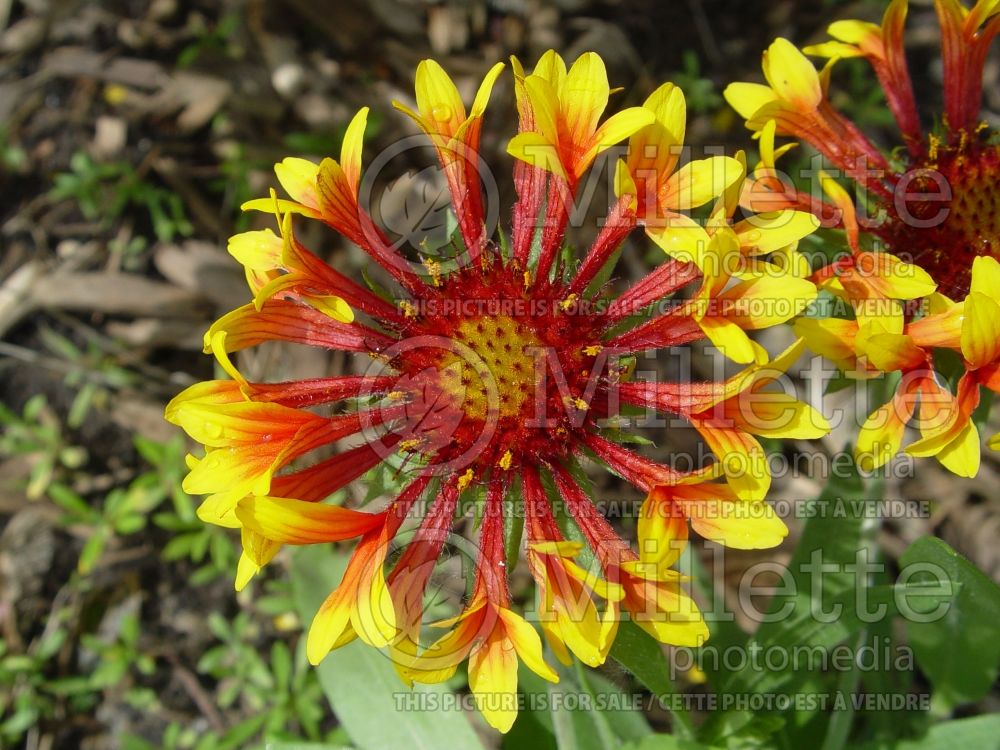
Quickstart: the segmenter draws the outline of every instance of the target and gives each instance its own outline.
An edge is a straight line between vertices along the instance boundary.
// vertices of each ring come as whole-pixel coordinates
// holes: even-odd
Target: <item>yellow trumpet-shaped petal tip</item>
[[[815,67],[801,51],[787,39],[777,38],[763,54],[763,68],[766,79],[778,97],[799,111],[808,112],[816,109],[822,100],[823,96],[819,75]]]

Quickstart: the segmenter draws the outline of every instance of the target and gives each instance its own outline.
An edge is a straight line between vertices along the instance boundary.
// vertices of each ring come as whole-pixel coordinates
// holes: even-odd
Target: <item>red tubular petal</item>
[[[614,323],[637,313],[700,277],[700,272],[694,263],[669,260],[661,264],[631,287],[623,294],[611,303],[606,314],[609,323]]]
[[[316,290],[342,297],[351,307],[381,320],[397,322],[403,320],[403,316],[394,305],[369,291],[337,271],[295,240],[294,246],[295,252],[306,274],[316,281]]]
[[[983,72],[987,55],[993,41],[1000,32],[1000,15],[990,19],[980,33],[974,35],[974,41],[968,42],[968,47],[966,55],[966,66],[962,94],[962,115],[963,127],[970,132],[976,128],[982,102],[982,92]]]
[[[896,120],[908,149],[913,156],[920,156],[924,148],[923,136],[911,79],[905,55],[904,32],[907,7],[905,3],[892,3],[886,13],[882,25],[884,53],[884,60],[870,58],[874,70],[886,95],[888,104]]]
[[[527,265],[537,224],[548,173],[521,160],[516,160],[514,167],[514,181],[518,196],[518,201],[515,205],[512,217],[512,244],[513,256],[523,267]]]
[[[386,525],[389,531],[388,537],[393,537],[406,518],[415,502],[420,498],[432,478],[432,474],[428,472],[420,475],[401,492],[387,510],[387,520]]]
[[[487,494],[480,531],[476,589],[478,594],[482,590],[491,604],[500,607],[506,607],[510,599],[505,568],[506,562],[506,554],[504,541],[503,502],[506,487],[502,477],[491,477],[487,487]],[[473,599],[477,598],[474,592]]]
[[[812,145],[835,166],[843,170],[847,176],[883,197],[892,198],[891,189],[882,183],[884,179],[892,179],[893,175],[885,159],[874,145],[849,121],[840,114],[828,101],[824,100],[816,112],[805,115],[781,109],[775,110],[773,117],[781,134],[795,137]],[[876,179],[867,170],[879,170],[884,174]]]
[[[484,228],[485,220],[478,167],[478,148],[481,120],[477,120],[464,135],[464,142],[449,144],[449,151],[444,152],[438,148],[439,159],[446,176],[452,203],[458,221],[459,229],[471,261],[477,260],[482,251],[486,240]]]
[[[631,484],[641,490],[648,492],[656,485],[674,483],[679,474],[669,467],[656,463],[594,433],[586,432],[580,439],[589,448],[615,472],[622,476]]]
[[[670,313],[653,319],[608,341],[605,348],[620,353],[637,352],[683,345],[704,338],[704,334],[696,322],[688,314]]]
[[[934,0],[942,35],[942,56],[944,97],[949,129],[958,130],[965,126],[963,119],[963,101],[965,57],[967,51],[963,42],[963,16],[961,8],[957,0]]]
[[[406,408],[402,405],[375,411],[363,411],[309,423],[297,432],[292,440],[284,457],[284,464],[311,451],[363,431],[372,430],[386,423],[404,416]]]
[[[563,466],[555,464],[550,467],[559,493],[566,504],[574,520],[586,538],[589,544],[603,564],[613,560],[615,564],[620,564],[622,559],[635,559],[635,555],[629,546],[622,540],[604,517],[599,513],[591,500],[583,491]]]
[[[674,414],[684,414],[702,405],[713,396],[714,391],[710,384],[696,383],[660,383],[639,381],[623,383],[618,386],[621,399],[626,403],[633,405],[653,408],[659,411]]]
[[[459,495],[457,488],[452,482],[443,488],[423,519],[419,528],[399,558],[389,576],[388,581],[398,611],[410,614],[412,622],[402,623],[404,627],[418,625],[422,617],[424,592],[451,529]]]
[[[394,343],[393,338],[357,323],[341,323],[306,305],[279,299],[272,299],[265,302],[260,311],[255,310],[251,304],[222,317],[219,322],[233,316],[222,329],[227,331],[225,343],[227,352],[237,351],[269,340],[280,340],[353,352],[367,352],[378,351]]]
[[[867,174],[866,170],[880,170],[888,175],[891,171],[888,162],[881,152],[862,132],[853,122],[845,117],[827,102],[822,102],[820,109],[821,114],[825,115],[827,122],[834,130],[838,138],[847,144],[847,151],[850,161],[844,166],[850,175],[856,172],[861,176],[854,178],[874,191],[880,184]],[[864,157],[865,161],[861,166],[857,164],[859,156]]]
[[[557,541],[562,539],[562,535],[555,520],[536,467],[532,465],[525,465],[522,471],[522,486],[524,510],[529,539],[533,541]]]
[[[523,268],[527,266],[535,233],[548,176],[548,172],[520,160],[515,160],[513,177],[518,199],[514,207],[512,217],[512,245],[513,257]],[[534,114],[530,102],[523,89],[523,80],[515,79],[516,100],[519,118],[518,132],[534,131],[535,126]]]
[[[248,383],[254,401],[274,403],[297,408],[334,402],[366,395],[380,395],[390,391],[398,379],[392,376],[373,377],[352,376],[319,378],[278,383]]]
[[[568,294],[581,294],[621,244],[636,225],[636,218],[630,207],[632,197],[625,195],[615,204],[599,234],[595,239],[587,255],[568,288]]]
[[[322,500],[356,479],[379,463],[398,440],[398,436],[390,435],[383,439],[383,447],[379,451],[366,444],[339,454],[318,463],[306,469],[277,477],[272,481],[271,492],[275,496],[293,498],[313,502]]]
[[[345,181],[342,174],[333,174],[321,165],[316,178],[316,186],[319,200],[321,217],[325,223],[353,241],[364,236],[358,219],[362,211],[358,205],[355,187]]]
[[[423,284],[418,277],[409,270],[407,261],[393,249],[386,239],[382,230],[377,227],[367,212],[359,206],[352,187],[341,184],[326,171],[320,168],[317,178],[317,189],[319,194],[323,221],[360,247],[405,288],[411,291]]]
[[[573,204],[575,192],[569,183],[563,178],[553,175],[550,179],[546,214],[542,237],[541,249],[537,267],[535,273],[535,280],[543,280],[548,279],[552,265],[562,245]]]

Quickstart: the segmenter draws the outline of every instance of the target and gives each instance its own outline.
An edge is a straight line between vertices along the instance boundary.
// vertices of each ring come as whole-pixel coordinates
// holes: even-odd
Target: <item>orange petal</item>
[[[473,650],[469,657],[469,685],[480,713],[493,728],[503,733],[509,731],[518,714],[517,676],[518,662],[516,650],[507,642],[502,628],[495,628],[483,643]]]
[[[800,112],[806,113],[816,110],[823,96],[818,73],[813,65],[798,48],[786,39],[778,37],[765,52],[763,58],[763,68],[766,79],[776,94]]]
[[[384,523],[385,514],[354,511],[337,506],[291,499],[264,496],[243,498],[237,506],[236,515],[245,526],[272,540],[287,544],[299,545],[339,541],[359,536]]]
[[[961,330],[961,351],[970,367],[978,368],[995,361],[1000,357],[1000,307],[995,300],[990,298],[981,292],[971,292],[964,301],[964,317]]]
[[[641,508],[637,526],[637,538],[641,563],[655,565],[658,570],[670,568],[679,558],[686,544],[688,537],[687,525],[682,507],[673,501],[675,490],[670,487],[655,487],[648,495]]]
[[[732,498],[710,497],[692,501],[679,500],[694,530],[704,538],[735,549],[763,549],[778,546],[788,534],[788,528],[768,504],[762,501],[744,501]]]

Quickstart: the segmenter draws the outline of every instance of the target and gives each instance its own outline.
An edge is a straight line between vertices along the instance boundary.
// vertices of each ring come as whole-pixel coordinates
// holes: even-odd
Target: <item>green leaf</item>
[[[355,745],[362,750],[435,750],[445,747],[479,750],[483,747],[464,712],[454,709],[455,701],[448,702],[449,691],[440,685],[416,685],[411,691],[401,682],[389,658],[381,651],[356,640],[329,654],[316,669],[325,694],[338,718]],[[298,610],[304,622],[309,622],[326,596],[338,585],[346,565],[346,556],[317,545],[298,550],[293,558],[292,583]],[[445,710],[432,710],[435,705],[453,707]],[[427,706],[422,704],[422,694]]]
[[[618,740],[638,740],[650,734],[652,731],[642,711],[634,710],[632,695],[625,692],[617,685],[597,672],[586,667],[579,662],[575,662],[578,682],[600,708],[595,714],[595,719],[607,724],[609,730]],[[616,742],[615,747],[620,743]]]
[[[642,714],[634,709],[632,696],[623,692],[618,686],[594,672],[580,668],[574,674],[569,668],[559,665],[559,682],[555,684],[546,681],[522,666],[519,670],[519,683],[526,702],[504,747],[516,748],[527,747],[537,748],[552,747],[561,750],[614,750],[626,742],[640,739],[651,732]]]
[[[86,575],[91,572],[103,553],[106,542],[109,535],[108,529],[102,526],[97,528],[87,540],[82,550],[78,561],[77,568],[79,573]]]
[[[133,443],[139,453],[146,461],[152,465],[157,466],[164,462],[165,457],[167,454],[167,444],[164,442],[158,442],[149,438],[136,434],[133,438]]]
[[[645,738],[638,742],[623,746],[620,750],[722,750],[719,748],[667,734],[656,734]]]
[[[624,242],[611,255],[605,262],[588,285],[584,292],[584,296],[588,298],[595,297],[610,280],[625,247]]]
[[[21,706],[16,710],[0,724],[0,736],[5,735],[11,735],[17,737],[37,724],[39,716],[37,709],[30,706]]]
[[[972,414],[972,421],[981,432],[987,429],[987,425],[993,405],[996,399],[993,391],[988,389],[981,389],[981,397],[980,402]]]
[[[861,476],[852,462],[849,469],[832,477],[818,499],[801,508],[808,519],[794,554],[787,567],[791,580],[787,583],[791,595],[775,593],[767,609],[768,621],[762,623],[753,637],[746,639],[743,646],[747,653],[799,646],[831,648],[856,632],[861,626],[857,619],[847,616],[854,599],[843,602],[837,599],[853,593],[856,575],[844,568],[855,562],[860,549],[868,504]],[[814,675],[793,672],[790,668],[780,671],[754,669],[748,660],[746,668],[729,674],[718,692],[740,694],[781,691],[788,694]],[[701,736],[714,742],[736,732],[756,718],[751,711],[734,709],[713,714],[702,729]],[[839,607],[845,616],[816,618],[816,612],[832,614]]]
[[[22,413],[25,421],[30,423],[38,421],[45,410],[47,406],[47,397],[43,394],[36,394],[27,400],[23,408]]]
[[[94,523],[101,518],[99,512],[90,506],[84,498],[65,485],[53,482],[48,488],[48,494],[50,499],[68,513],[75,517],[75,520]]]
[[[983,573],[938,538],[923,537],[912,544],[901,557],[902,573],[906,576],[909,566],[921,566],[910,570],[914,582],[939,576],[959,586],[943,617],[932,622],[919,622],[911,618],[906,622],[909,640],[918,664],[929,678],[934,688],[933,700],[948,708],[964,703],[977,701],[987,693],[997,677],[1000,660],[1000,641],[997,637],[997,624],[1000,619],[1000,588]]]
[[[260,731],[267,717],[265,713],[248,718],[228,729],[220,740],[217,747],[221,750],[238,750],[246,747],[250,739]]]
[[[80,427],[85,420],[98,389],[97,383],[88,382],[83,385],[74,398],[66,418],[66,422],[68,426],[75,429]]]
[[[126,733],[120,740],[122,750],[157,750],[157,746],[141,738],[127,734]]]
[[[690,718],[680,702],[682,698],[669,678],[670,670],[661,646],[648,634],[630,621],[624,621],[620,623],[616,638],[609,655],[639,680],[647,688],[669,709],[674,720],[676,733],[681,736],[693,737],[693,726]]]
[[[279,691],[286,691],[291,681],[292,667],[292,661],[290,652],[286,644],[282,641],[277,641],[272,645],[271,656],[271,668],[277,687]]]
[[[1000,734],[1000,713],[939,723],[933,726],[920,738],[889,743],[868,743],[861,746],[858,750],[955,750],[996,748]]]
[[[524,505],[521,485],[519,478],[515,477],[507,492],[504,516],[504,531],[506,564],[508,572],[514,570],[520,558],[526,512]]]

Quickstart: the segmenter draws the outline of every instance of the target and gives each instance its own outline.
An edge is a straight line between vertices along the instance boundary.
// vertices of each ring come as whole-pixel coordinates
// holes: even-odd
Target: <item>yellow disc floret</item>
[[[467,417],[485,420],[488,416],[511,418],[522,414],[530,405],[536,384],[535,365],[536,358],[541,357],[542,342],[530,327],[513,318],[501,315],[471,318],[458,324],[453,335],[456,341],[456,351],[447,353],[441,363],[443,389],[461,403],[461,409]]]

